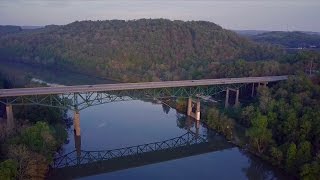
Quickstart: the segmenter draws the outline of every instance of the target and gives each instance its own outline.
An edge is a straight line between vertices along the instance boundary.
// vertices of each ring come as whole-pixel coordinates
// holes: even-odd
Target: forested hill
[[[22,28],[18,26],[12,26],[8,25],[4,26],[0,25],[0,37],[8,34],[20,32],[22,31]]]
[[[211,72],[210,67],[216,66],[217,62],[227,62],[233,60],[242,59],[250,61],[265,60],[272,59],[282,53],[281,50],[271,46],[258,44],[251,41],[219,26],[213,23],[201,21],[191,21],[187,22],[179,21],[173,21],[162,19],[143,19],[131,21],[116,20],[106,21],[87,21],[75,22],[67,25],[59,26],[53,25],[43,28],[30,31],[6,35],[0,37],[0,59],[22,61],[28,63],[33,63],[53,67],[61,67],[80,72],[91,74],[123,81],[140,81],[186,79],[208,77],[208,72]]]
[[[271,32],[267,32],[251,36],[249,37],[255,41],[260,42],[265,42],[273,44],[281,45],[288,48],[320,48],[320,35],[315,33],[311,34],[312,33],[296,32],[290,32],[275,31]]]

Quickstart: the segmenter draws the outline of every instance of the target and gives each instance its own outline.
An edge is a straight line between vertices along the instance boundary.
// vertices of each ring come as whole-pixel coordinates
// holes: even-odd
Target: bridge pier
[[[255,83],[252,83],[252,88],[251,97],[254,97],[254,95]]]
[[[189,96],[188,101],[187,114],[189,116],[191,116],[192,110],[192,100]]]
[[[268,82],[259,82],[258,84],[258,88],[262,85],[265,87],[267,87]]]
[[[229,97],[230,91],[236,92],[235,105],[235,107],[239,107],[240,103],[239,102],[239,89],[237,89],[227,88],[226,93],[225,104],[225,108],[228,108],[229,106]]]
[[[12,105],[6,105],[6,119],[7,117],[6,122],[7,126],[7,130],[10,131],[14,128],[14,118],[13,114]]]
[[[236,95],[235,106],[238,107],[239,107],[239,89],[236,90]]]
[[[189,97],[188,102],[187,115],[197,120],[198,122],[200,119],[200,101],[198,98],[195,103],[194,101],[193,101],[191,97]],[[193,108],[195,104],[196,108],[195,112],[193,112]]]
[[[258,88],[259,90],[260,86],[267,87],[268,82],[259,82],[257,83],[258,85],[257,89]],[[255,86],[255,82],[254,84],[253,82],[252,87],[251,97],[254,97]]]
[[[229,88],[227,88],[226,93],[225,104],[225,108],[228,108],[229,106]]]
[[[74,126],[74,131],[76,135],[76,136],[80,136],[81,135],[80,130],[80,114],[78,110],[77,109],[74,113],[74,118],[73,122]]]

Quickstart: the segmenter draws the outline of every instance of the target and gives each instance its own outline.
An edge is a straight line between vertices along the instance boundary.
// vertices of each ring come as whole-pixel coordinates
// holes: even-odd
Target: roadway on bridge
[[[263,77],[254,77],[232,78],[212,79],[194,80],[172,81],[151,82],[135,83],[128,83],[110,84],[88,85],[65,86],[51,87],[24,88],[8,89],[0,89],[0,97],[14,97],[18,96],[41,95],[56,94],[79,93],[93,92],[114,91],[128,90],[151,89],[165,88],[184,87],[207,86],[213,85],[232,84],[254,83],[265,82],[273,82],[280,81],[288,79],[288,76],[265,76]]]

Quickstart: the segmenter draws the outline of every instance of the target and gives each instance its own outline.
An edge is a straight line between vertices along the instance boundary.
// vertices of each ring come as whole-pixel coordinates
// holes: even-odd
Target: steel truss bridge
[[[185,157],[231,148],[233,145],[224,143],[225,139],[220,142],[219,138],[213,142],[211,139],[210,141],[205,136],[199,135],[189,130],[187,133],[178,137],[163,141],[116,149],[100,151],[90,151],[76,150],[55,159],[52,165],[52,173],[51,178],[56,179],[62,178],[65,179],[70,179],[102,173],[110,172],[118,170],[141,166]]]
[[[177,97],[211,96],[227,90],[228,88],[237,89],[249,84],[275,82],[288,79],[288,76],[267,76],[265,77],[256,77],[234,78],[212,79],[196,80],[174,81],[155,82],[137,83],[104,84],[100,85],[61,86],[57,87],[19,88],[21,89],[0,89],[0,102],[7,105],[39,105],[74,110],[81,110],[91,106],[113,102],[140,99],[157,99]]]

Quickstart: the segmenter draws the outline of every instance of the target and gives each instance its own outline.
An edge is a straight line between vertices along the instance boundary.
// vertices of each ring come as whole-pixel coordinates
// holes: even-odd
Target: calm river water
[[[162,104],[157,104],[140,100],[116,102],[89,107],[80,112],[81,136],[81,150],[91,151],[108,150],[161,141],[181,136],[190,130],[196,132],[196,123],[173,109]],[[155,163],[106,173],[94,174],[84,177],[78,179],[174,179],[229,179],[286,179],[284,174],[255,157],[240,149],[231,145],[224,139],[201,124],[198,127],[199,135],[209,139],[214,139],[213,142],[225,143],[226,147],[221,149],[191,156],[181,157],[177,159],[166,161],[159,160]],[[15,71],[27,72],[29,76],[51,83],[64,84],[82,84],[107,83],[110,82],[103,80],[66,72],[54,73],[23,65],[2,65],[0,66]],[[59,155],[63,155],[67,153],[75,150],[75,141],[72,127],[70,128],[68,142],[64,145]],[[74,116],[72,112],[69,112],[70,116]]]

